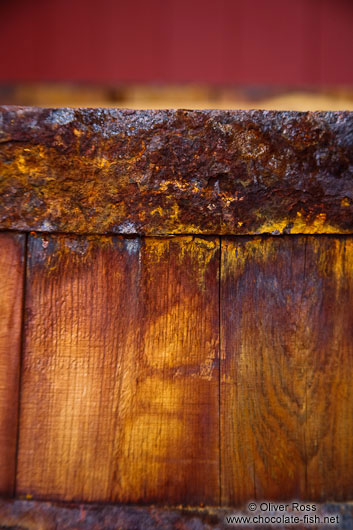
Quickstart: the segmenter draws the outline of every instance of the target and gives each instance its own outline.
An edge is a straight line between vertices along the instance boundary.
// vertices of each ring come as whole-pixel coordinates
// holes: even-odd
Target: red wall
[[[0,0],[0,82],[29,81],[83,81],[106,82],[126,81],[179,82],[185,81],[244,84],[310,85],[353,84],[353,0],[148,0],[38,0]]]

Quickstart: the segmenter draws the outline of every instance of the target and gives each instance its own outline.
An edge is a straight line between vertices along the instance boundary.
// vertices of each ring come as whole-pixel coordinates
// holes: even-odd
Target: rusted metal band
[[[137,111],[113,109],[52,109],[0,107],[0,229],[103,234],[110,233],[158,235],[179,234],[241,234],[353,233],[353,112],[205,111]]]
[[[0,499],[0,528],[11,530],[54,530],[58,529],[73,530],[91,530],[116,528],[120,530],[129,530],[133,529],[154,530],[176,529],[183,530],[224,530],[228,528],[236,527],[235,523],[231,524],[232,518],[242,516],[250,518],[252,512],[240,507],[236,508],[208,507],[175,507],[98,504],[81,504],[12,499]],[[315,504],[317,509],[314,513],[320,518],[331,517],[330,524],[334,525],[337,516],[341,523],[340,528],[351,528],[353,520],[353,508],[351,503],[333,503]],[[283,530],[289,526],[277,524],[276,528]],[[249,523],[244,523],[241,528],[249,527]],[[269,512],[261,512],[264,519]],[[301,514],[293,511],[293,516]],[[280,510],[276,515],[281,515]]]

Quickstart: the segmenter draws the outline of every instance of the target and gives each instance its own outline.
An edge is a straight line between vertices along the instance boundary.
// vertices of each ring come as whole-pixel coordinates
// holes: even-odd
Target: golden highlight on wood
[[[26,331],[23,367],[17,494],[46,498],[72,500],[186,504],[219,504],[219,457],[218,286],[219,238],[132,239],[87,237],[35,236],[29,237],[29,255],[26,308]]]
[[[121,505],[161,505],[238,507],[252,500],[351,501],[353,496],[353,247],[352,142],[353,112],[305,112],[193,110],[135,111],[124,109],[92,109],[0,107],[0,228],[11,232],[0,232],[0,495],[52,502],[88,503],[117,503]],[[151,507],[144,510],[143,522],[159,516]],[[77,522],[85,529],[88,517]]]
[[[349,500],[353,494],[353,312],[353,239],[325,237],[226,239],[222,241],[221,327],[221,457],[222,503],[226,505],[239,504],[251,499]]]
[[[256,237],[188,237],[153,238],[30,234],[28,244],[25,291],[25,235],[4,233],[0,235],[1,304],[0,309],[0,493],[13,494],[16,468],[16,496],[65,501],[238,506],[252,499],[319,501],[347,501],[353,496],[353,311],[353,237],[314,236]],[[22,372],[20,378],[21,325],[23,330]],[[24,323],[21,315],[25,297]]]

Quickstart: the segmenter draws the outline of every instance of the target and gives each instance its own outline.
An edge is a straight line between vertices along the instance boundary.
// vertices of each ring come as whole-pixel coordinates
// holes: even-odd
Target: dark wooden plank
[[[12,495],[14,489],[17,434],[19,375],[21,340],[22,308],[23,296],[25,235],[1,233],[0,238],[0,495]]]
[[[338,239],[314,238],[311,243],[312,251],[307,253],[307,272],[311,267],[317,270],[317,277],[312,280],[311,291],[313,295],[311,313],[307,315],[308,326],[313,327],[313,338],[315,344],[308,368],[306,456],[307,460],[307,498],[351,500],[353,495],[353,314],[353,238],[347,237]]]
[[[222,243],[221,398],[221,465],[223,500],[225,504],[240,503],[251,498],[334,500],[352,499],[353,491],[353,286],[353,238],[307,237],[285,237],[281,238],[227,239]]]
[[[113,109],[50,109],[2,107],[0,111],[0,190],[2,197],[0,208],[0,228],[80,233],[191,234],[326,233],[353,233],[352,169],[353,165],[352,133],[353,113],[342,112],[206,111],[136,111]]]
[[[43,498],[133,502],[205,503],[219,504],[219,461],[218,282],[219,238],[132,239],[95,237],[88,238],[31,236],[29,246],[29,265],[26,313],[27,331],[23,364],[20,436],[17,492]]]

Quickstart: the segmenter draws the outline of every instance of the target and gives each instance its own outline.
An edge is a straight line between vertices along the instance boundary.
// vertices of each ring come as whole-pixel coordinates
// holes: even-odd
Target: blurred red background
[[[217,1],[197,0],[123,0],[0,0],[0,83],[56,81],[108,83],[125,82],[156,82],[173,83],[188,82],[222,84],[265,85],[298,87],[309,86],[353,85],[352,55],[353,51],[353,2],[349,0],[221,0]]]

